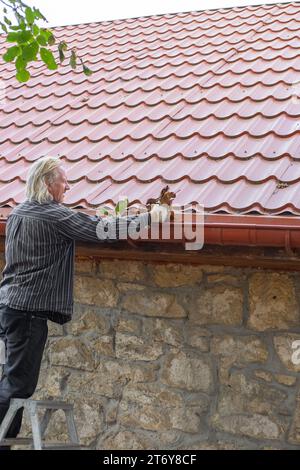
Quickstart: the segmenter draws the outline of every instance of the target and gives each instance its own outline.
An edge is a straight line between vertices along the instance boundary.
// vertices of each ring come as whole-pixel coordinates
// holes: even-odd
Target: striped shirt
[[[73,312],[73,294],[75,241],[95,242],[106,243],[126,238],[129,226],[138,231],[148,225],[150,221],[149,212],[137,216],[114,218],[101,218],[72,210],[55,201],[41,204],[36,201],[27,201],[13,209],[8,218],[6,226],[5,256],[6,262],[0,287],[0,303],[15,309],[38,312],[39,316],[49,319],[54,322],[62,324],[70,320]]]

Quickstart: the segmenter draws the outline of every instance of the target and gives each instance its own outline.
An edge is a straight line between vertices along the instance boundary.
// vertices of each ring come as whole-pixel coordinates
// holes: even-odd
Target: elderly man
[[[69,189],[65,171],[59,159],[52,157],[42,157],[31,166],[26,187],[26,201],[15,208],[9,216],[6,227],[6,244],[5,248],[6,264],[3,273],[3,279],[0,285],[0,334],[5,344],[6,359],[0,383],[0,424],[6,414],[11,398],[28,398],[34,393],[38,380],[41,362],[48,332],[47,319],[62,325],[71,319],[73,308],[73,270],[75,241],[112,242],[114,235],[118,239],[127,234],[129,225],[140,229],[150,224],[151,220],[155,222],[167,220],[168,210],[162,206],[155,207],[151,212],[132,217],[112,218],[103,219],[71,210],[62,204],[65,192]],[[6,437],[16,437],[20,430],[22,419],[22,410],[20,410],[11,425]]]

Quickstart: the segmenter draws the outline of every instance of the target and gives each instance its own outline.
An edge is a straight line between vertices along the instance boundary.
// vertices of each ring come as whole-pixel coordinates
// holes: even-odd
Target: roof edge
[[[247,215],[207,214],[204,217],[204,244],[212,245],[233,246],[270,247],[284,248],[288,255],[294,255],[293,249],[300,248],[300,219],[292,217],[253,216]],[[132,243],[136,246],[141,242],[183,244],[193,241],[184,237],[184,230],[181,238],[174,237],[174,223],[170,223],[170,237],[166,239],[162,237],[161,229],[158,237],[136,240]],[[0,219],[0,236],[5,237],[6,219]],[[195,231],[197,224],[195,218],[191,213],[191,220],[186,223]],[[127,242],[131,245],[131,240]]]
[[[208,8],[196,10],[187,10],[181,11],[160,13],[156,14],[142,15],[130,17],[122,18],[118,18],[107,20],[92,21],[79,23],[66,24],[62,24],[53,26],[49,26],[49,29],[60,28],[71,26],[76,26],[93,24],[106,23],[113,23],[119,21],[134,20],[141,19],[162,17],[166,15],[175,15],[188,13],[212,12],[228,10],[234,9],[241,9],[249,7],[256,7],[271,6],[293,4],[299,4],[300,1],[289,1],[279,2],[273,1],[275,2],[269,3],[261,2],[263,3],[255,4],[250,3],[245,5],[234,5],[226,7],[212,8]],[[1,33],[0,38],[3,33]]]

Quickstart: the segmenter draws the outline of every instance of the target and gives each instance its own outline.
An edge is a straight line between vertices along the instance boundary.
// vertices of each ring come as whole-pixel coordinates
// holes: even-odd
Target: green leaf
[[[51,33],[50,31],[44,28],[41,28],[40,30],[40,34],[45,37],[46,41],[48,41],[49,36]]]
[[[125,211],[128,206],[128,198],[125,198],[125,199],[118,201],[118,202],[115,209],[116,214],[120,214]]]
[[[48,39],[48,43],[50,46],[54,45],[56,41],[54,36],[55,35],[51,34]]]
[[[2,30],[6,33],[8,32],[6,25],[1,22],[1,24],[0,22]]]
[[[86,76],[91,76],[93,73],[93,71],[88,68],[88,67],[84,65],[83,67],[83,71]]]
[[[26,43],[33,38],[31,31],[27,31],[22,31],[16,34],[18,35],[17,42],[20,44],[22,44]]]
[[[18,71],[16,75],[17,80],[22,83],[28,81],[30,77],[30,73],[26,70],[24,69],[19,71]]]
[[[12,22],[6,17],[4,17],[4,22],[8,25],[10,25],[8,26],[12,25]]]
[[[67,50],[67,45],[65,41],[63,41],[59,43],[58,47],[60,62],[61,64],[65,59],[64,51]]]
[[[35,16],[36,19],[41,19],[47,22],[47,20],[44,15],[40,12],[40,10],[34,7],[33,8],[33,9]]]
[[[39,50],[39,45],[37,41],[35,41],[28,45],[25,45],[22,50],[22,55],[23,59],[27,61],[27,62],[36,60],[38,58],[36,57]]]
[[[33,34],[36,36],[38,36],[40,32],[40,28],[35,24],[33,24],[32,29]]]
[[[98,208],[97,215],[101,216],[102,215],[109,215],[109,213],[106,209],[102,208],[100,208],[99,210]]]
[[[59,55],[60,63],[61,63],[65,60],[65,56],[63,51],[60,49],[59,50]]]
[[[19,21],[20,29],[24,31],[26,30],[26,23],[22,20]]]
[[[55,44],[55,38],[52,32],[48,29],[41,29],[40,33],[46,40],[48,44],[49,45],[51,46]]]
[[[51,51],[45,48],[41,48],[40,51],[40,55],[43,61],[47,66],[49,70],[55,70],[57,69],[57,65],[55,61],[55,59]]]
[[[14,31],[18,31],[22,29],[21,28],[19,25],[12,25],[14,26],[10,26],[10,29]]]
[[[66,42],[65,41],[61,41],[58,46],[60,48],[64,51],[66,51],[68,47]]]
[[[25,12],[26,19],[28,23],[29,24],[33,24],[35,19],[35,15],[36,16],[34,12],[30,7],[26,7]]]
[[[19,33],[14,32],[10,32],[7,36],[6,41],[9,42],[17,42],[18,36]]]
[[[22,14],[20,14],[20,13],[16,8],[14,11],[14,14],[19,25],[22,25],[26,23],[27,24],[25,20],[26,20]]]
[[[25,69],[27,65],[27,61],[21,56],[23,55],[19,55],[17,58],[16,63],[15,63],[17,71],[19,72],[23,70],[25,70]]]
[[[18,56],[20,52],[20,47],[18,46],[13,46],[9,48],[3,56],[4,61],[6,62],[10,62],[14,60],[16,56]]]
[[[103,215],[114,216],[114,209],[109,206],[104,205],[99,207],[98,207],[96,211],[96,215],[101,217]]]
[[[47,46],[47,42],[46,38],[42,35],[41,34],[37,36],[37,40],[40,45],[43,46]]]
[[[76,54],[74,50],[72,50],[71,57],[70,56],[70,61],[69,63],[72,69],[75,70],[77,66],[76,61]]]
[[[93,73],[93,71],[88,68],[84,63],[82,59],[80,58],[81,63],[83,67],[83,73],[87,76],[91,76]]]

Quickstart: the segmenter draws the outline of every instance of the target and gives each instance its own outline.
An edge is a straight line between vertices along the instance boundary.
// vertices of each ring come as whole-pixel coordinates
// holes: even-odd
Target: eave
[[[276,269],[300,271],[300,219],[290,216],[267,216],[212,214],[206,214],[204,220],[204,245],[202,249],[194,251],[186,250],[185,245],[187,241],[183,235],[180,239],[174,238],[174,226],[171,222],[169,239],[162,239],[161,226],[159,236],[155,239],[128,241],[121,241],[116,244],[81,243],[77,242],[77,249],[76,253],[78,257],[131,259],[160,262],[177,262],[199,264],[218,264],[242,267],[259,267],[267,269]],[[0,250],[4,249],[6,219],[9,209],[1,210],[3,218],[0,218]],[[189,220],[194,230],[196,226],[193,219]]]

